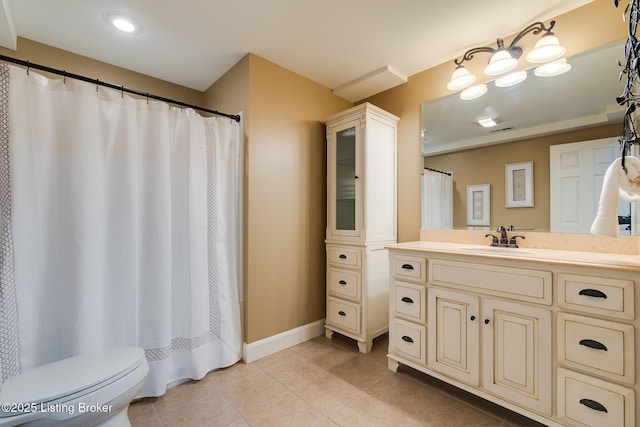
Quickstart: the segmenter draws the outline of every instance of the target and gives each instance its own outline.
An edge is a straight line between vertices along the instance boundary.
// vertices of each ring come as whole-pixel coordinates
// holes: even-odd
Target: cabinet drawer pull
[[[340,311],[337,313],[341,316],[346,316],[346,313],[344,311]]]
[[[341,279],[338,283],[341,285],[346,285],[347,283],[346,281],[342,280]]]
[[[408,264],[403,264],[401,268],[407,270],[414,270],[414,267],[412,265]]]
[[[579,295],[583,295],[591,297],[607,299],[607,295],[605,293],[595,289],[582,289],[579,293]]]
[[[401,301],[412,304],[414,302],[411,298],[407,297],[403,297],[402,296]]]
[[[344,254],[340,254],[339,257],[341,259],[347,259],[347,256]]]
[[[579,341],[579,344],[593,349],[599,350],[608,351],[607,347],[603,344],[597,341],[589,339],[583,339]]]
[[[591,409],[602,412],[608,413],[608,412],[607,408],[598,402],[590,399],[580,399],[579,403],[590,408]]]
[[[403,337],[402,335],[402,340],[408,343],[413,343],[414,341],[411,337],[404,335]]]

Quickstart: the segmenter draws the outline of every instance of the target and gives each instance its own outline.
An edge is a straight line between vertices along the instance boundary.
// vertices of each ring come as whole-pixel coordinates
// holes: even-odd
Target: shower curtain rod
[[[18,59],[2,55],[0,55],[0,60],[27,67],[27,73],[31,68],[62,76],[67,77],[86,82],[132,94],[168,103],[182,107],[189,108],[213,114],[230,118],[240,123],[240,115],[229,114],[178,101],[144,92],[116,85],[69,72],[64,71]]]
[[[435,169],[428,167],[425,166],[424,169],[443,174],[450,176],[452,175],[451,172],[446,172]]]

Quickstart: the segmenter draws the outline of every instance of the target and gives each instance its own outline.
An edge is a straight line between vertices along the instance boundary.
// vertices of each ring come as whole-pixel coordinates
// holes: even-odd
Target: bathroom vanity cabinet
[[[485,246],[424,242],[390,245],[391,296],[388,367],[394,371],[402,364],[426,373],[547,425],[596,426],[635,426],[639,397],[635,362],[638,351],[638,311],[634,297],[635,287],[640,279],[640,261],[637,256],[531,249],[495,250]]]
[[[326,249],[327,258],[326,283],[327,300],[326,313],[326,336],[330,337],[336,332],[357,340],[360,352],[369,353],[374,338],[388,331],[388,305],[389,283],[388,252],[384,245],[397,242],[396,203],[396,165],[397,117],[369,103],[365,103],[326,119],[327,145],[327,210]]]

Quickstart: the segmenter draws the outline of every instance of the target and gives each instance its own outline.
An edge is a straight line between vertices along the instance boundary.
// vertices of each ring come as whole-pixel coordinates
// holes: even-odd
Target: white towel
[[[625,156],[625,163],[627,174],[623,169],[621,163],[622,158],[617,158],[609,167],[604,176],[602,191],[600,197],[598,209],[596,216],[591,228],[591,233],[614,237],[618,237],[618,197],[629,202],[640,201],[640,159],[632,156]]]

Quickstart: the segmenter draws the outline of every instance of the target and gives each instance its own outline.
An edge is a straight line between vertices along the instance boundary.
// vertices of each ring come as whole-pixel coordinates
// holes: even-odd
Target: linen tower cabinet
[[[326,337],[331,338],[335,332],[357,340],[360,353],[370,353],[374,338],[388,331],[389,257],[385,245],[397,242],[396,148],[397,142],[397,123],[399,118],[369,103],[364,103],[329,118],[325,121],[327,137],[327,210],[326,247],[327,262],[326,279]]]

